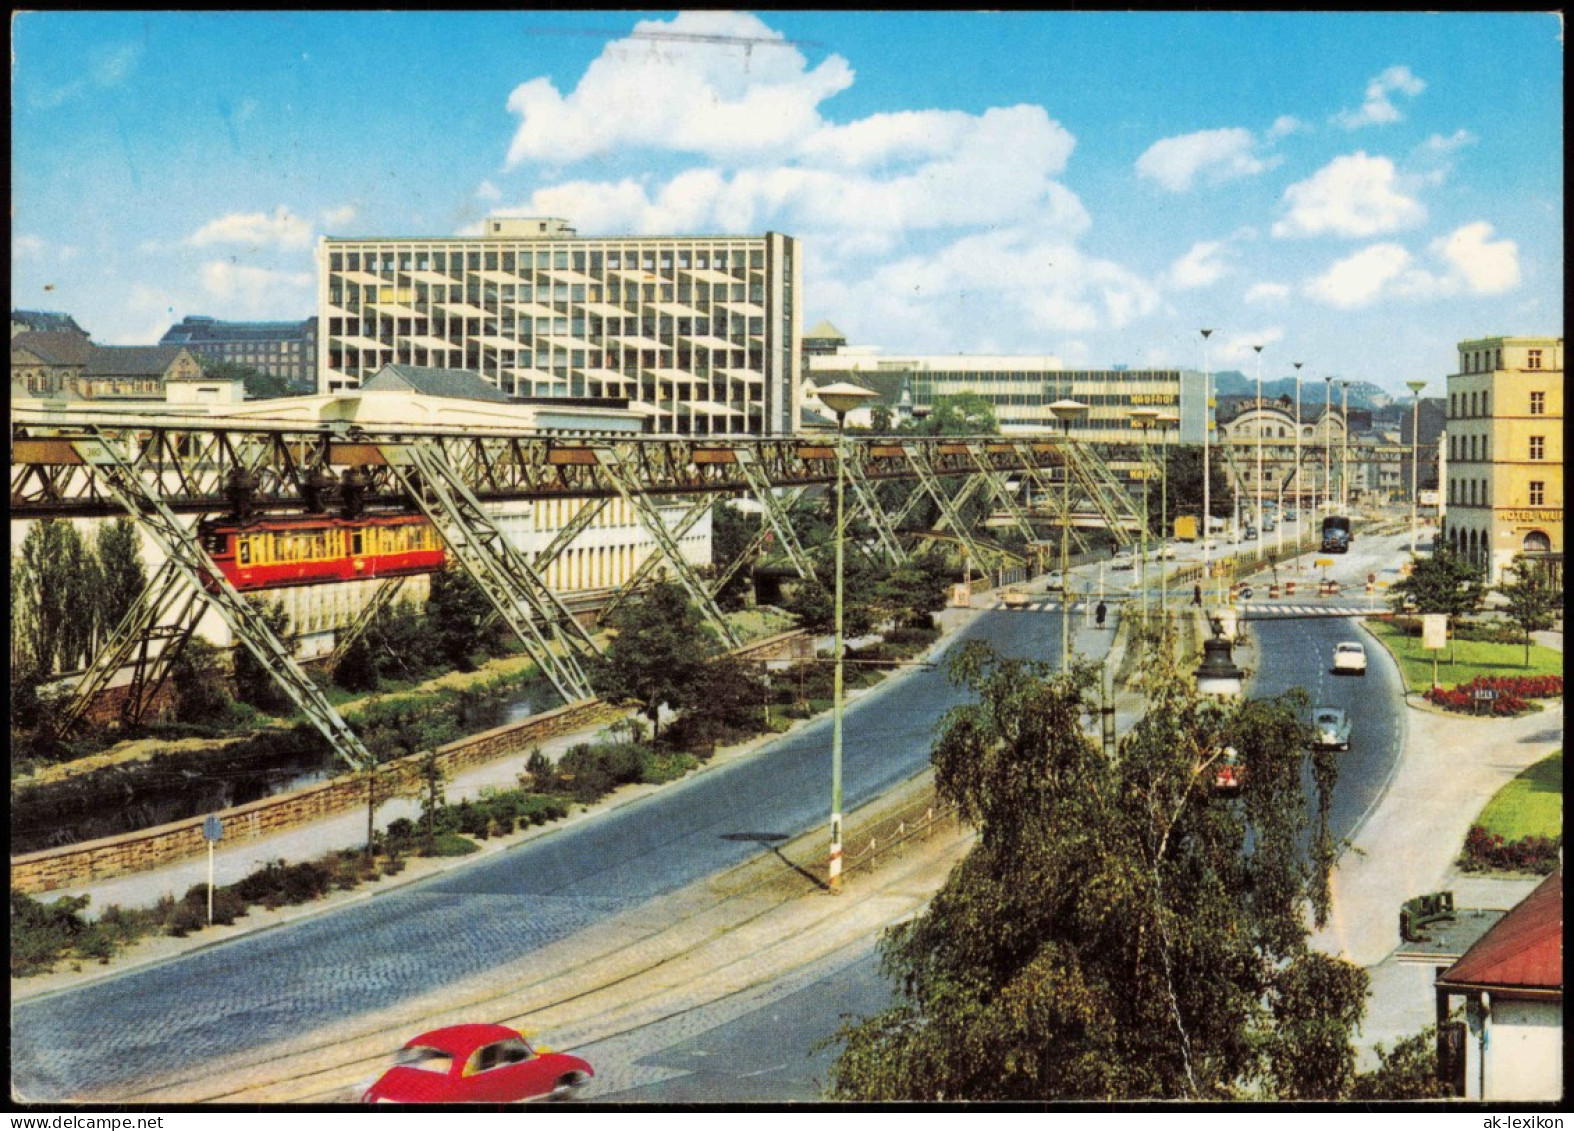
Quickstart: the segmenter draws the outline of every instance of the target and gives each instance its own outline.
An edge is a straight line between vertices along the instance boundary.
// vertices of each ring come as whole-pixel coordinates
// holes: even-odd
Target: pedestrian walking
[[[1199,607],[1202,605],[1202,592],[1200,583],[1194,586],[1194,592],[1192,602],[1193,605]]]
[[[1105,624],[1107,613],[1107,607],[1103,600],[1099,600],[1095,610],[1096,623],[1098,628],[1102,629]]]

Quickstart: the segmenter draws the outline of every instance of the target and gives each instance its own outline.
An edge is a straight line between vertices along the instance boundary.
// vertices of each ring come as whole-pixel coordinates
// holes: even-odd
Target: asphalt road
[[[874,1014],[894,1002],[890,983],[880,975],[875,947],[870,943],[849,949],[816,971],[763,991],[766,1001],[741,1016],[688,1016],[680,1029],[636,1034],[584,1052],[609,1066],[616,1060],[660,1078],[643,1086],[586,1098],[620,1104],[787,1103],[820,1101],[836,1051],[831,1038],[848,1019]],[[1242,649],[1236,658],[1254,673],[1244,691],[1251,697],[1271,697],[1295,686],[1305,689],[1315,705],[1342,707],[1353,719],[1350,751],[1340,754],[1340,773],[1330,811],[1330,826],[1337,843],[1350,837],[1381,794],[1403,751],[1404,699],[1399,674],[1388,654],[1346,617],[1284,615],[1251,623],[1252,646]],[[1400,542],[1408,543],[1406,535],[1358,539],[1357,550],[1331,566],[1330,574],[1357,587],[1369,572],[1392,580]],[[1366,644],[1370,668],[1364,677],[1331,674],[1333,645],[1348,639]],[[1279,607],[1305,607],[1307,597],[1277,601]],[[1022,614],[995,613],[983,619],[1014,618]]]
[[[12,1013],[12,1085],[16,1094],[31,1101],[113,1097],[189,1073],[206,1059],[230,1055],[391,1005],[514,960],[614,913],[740,862],[760,851],[760,838],[788,837],[828,820],[830,720],[821,720],[746,759],[694,777],[601,817],[523,844],[492,859],[342,910],[196,952],[173,962],[14,1006]],[[963,697],[940,669],[914,671],[851,704],[844,723],[844,802],[847,812],[913,775],[926,764],[936,722]],[[1059,655],[1059,614],[981,616],[952,642],[981,638],[1006,655],[1045,658]]]
[[[34,1101],[87,1097],[103,1100],[189,1072],[205,1058],[231,1055],[412,998],[519,958],[617,912],[757,854],[761,839],[792,836],[827,819],[830,720],[822,720],[744,760],[696,777],[594,820],[530,842],[489,861],[320,917],[197,952],[177,961],[13,1007],[12,1080],[15,1095]],[[1316,702],[1344,706],[1356,719],[1351,751],[1345,755],[1333,817],[1336,835],[1347,836],[1380,791],[1399,749],[1397,674],[1374,643],[1367,677],[1333,677],[1327,672],[1334,643],[1356,632],[1345,620],[1311,619],[1257,623],[1257,649],[1270,659],[1249,691],[1261,696],[1291,685],[1306,686]],[[816,1098],[827,1057],[823,1051],[807,1055],[817,1039],[833,1032],[848,1000],[877,1009],[883,994],[865,950],[847,971],[833,970],[773,1008],[791,1017],[750,1014],[689,1042],[722,1040],[736,1066],[708,1069],[700,1083],[708,1098],[740,1098],[769,1087],[771,1098]],[[924,767],[937,721],[963,697],[939,669],[914,672],[852,704],[845,719],[844,794],[848,812]],[[1059,613],[982,615],[954,641],[981,638],[1009,656],[1059,657]],[[786,1024],[794,1054],[757,1065],[740,1051],[751,1037],[781,1051]],[[640,1100],[671,1100],[676,1082]],[[1345,570],[1362,567],[1353,553]],[[671,1047],[648,1056],[676,1056]]]

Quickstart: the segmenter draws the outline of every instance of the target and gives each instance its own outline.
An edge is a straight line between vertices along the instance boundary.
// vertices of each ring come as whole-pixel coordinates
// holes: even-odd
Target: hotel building
[[[775,232],[756,237],[710,236],[580,237],[562,219],[487,218],[480,236],[448,237],[325,238],[318,244],[319,310],[318,388],[325,393],[354,389],[388,363],[470,370],[509,396],[625,399],[660,435],[785,435],[797,430],[800,368],[799,257],[795,239]]]
[[[1552,337],[1496,337],[1459,342],[1459,371],[1447,377],[1447,509],[1443,537],[1450,548],[1486,570],[1489,583],[1496,584],[1517,553],[1544,560],[1560,570],[1563,547],[1563,339]]]

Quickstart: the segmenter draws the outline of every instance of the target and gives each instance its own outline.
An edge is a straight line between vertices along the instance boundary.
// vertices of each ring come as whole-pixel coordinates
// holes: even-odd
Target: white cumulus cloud
[[[1342,111],[1330,120],[1347,129],[1355,129],[1370,125],[1387,124],[1403,120],[1403,116],[1390,99],[1390,95],[1397,93],[1413,98],[1425,90],[1425,82],[1413,75],[1406,66],[1398,65],[1387,68],[1368,83],[1363,104],[1357,109]]]
[[[226,308],[239,317],[254,318],[278,316],[279,312],[296,309],[314,292],[315,278],[310,272],[277,271],[217,260],[201,264],[198,277],[207,295],[226,304]]]
[[[308,222],[292,213],[286,206],[279,205],[271,215],[263,212],[230,214],[209,222],[189,237],[186,242],[197,247],[219,244],[242,244],[254,247],[300,248],[308,246],[312,239],[312,227]]]
[[[1199,177],[1215,183],[1260,173],[1271,167],[1277,161],[1259,158],[1252,153],[1256,143],[1252,132],[1241,127],[1201,131],[1154,142],[1137,160],[1135,167],[1139,175],[1155,180],[1171,192],[1187,192]]]
[[[1308,281],[1304,289],[1308,296],[1342,309],[1365,307],[1387,298],[1421,301],[1466,294],[1495,295],[1515,290],[1521,282],[1517,244],[1511,240],[1492,240],[1493,228],[1489,223],[1479,220],[1431,242],[1427,249],[1433,263],[1421,263],[1408,251],[1395,243],[1376,244],[1333,264],[1326,272]]]
[[[1473,294],[1500,294],[1515,289],[1520,281],[1517,244],[1510,240],[1490,241],[1494,228],[1487,222],[1479,221],[1460,228],[1430,244],[1431,252],[1448,265],[1451,279],[1455,279]]]
[[[1227,273],[1228,267],[1219,258],[1225,247],[1222,241],[1204,241],[1194,245],[1188,252],[1173,263],[1167,273],[1170,286],[1180,290],[1193,289],[1210,285]]]
[[[655,147],[728,159],[775,153],[797,145],[819,125],[818,104],[851,85],[853,74],[845,60],[833,54],[811,70],[795,47],[694,42],[660,37],[710,35],[738,39],[783,39],[755,16],[736,12],[683,12],[670,22],[640,20],[630,37],[608,44],[571,92],[563,94],[546,78],[534,78],[514,88],[507,108],[521,119],[506,157],[506,169],[530,160],[558,166],[617,149]]]
[[[1387,243],[1371,246],[1335,263],[1323,274],[1309,281],[1305,289],[1309,296],[1341,309],[1352,309],[1370,304],[1392,283],[1400,278],[1412,262],[1409,252],[1397,244]]]
[[[322,221],[325,229],[332,229],[342,227],[357,217],[358,211],[354,205],[344,205],[325,210],[322,214]]]
[[[1395,166],[1388,158],[1370,156],[1363,151],[1338,157],[1307,180],[1288,186],[1283,195],[1287,210],[1285,217],[1273,225],[1272,233],[1276,238],[1325,235],[1366,237],[1420,224],[1426,217],[1426,208],[1400,190]]]

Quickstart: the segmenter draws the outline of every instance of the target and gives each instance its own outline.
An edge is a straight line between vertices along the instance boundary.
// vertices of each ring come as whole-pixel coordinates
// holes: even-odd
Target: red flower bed
[[[1478,690],[1497,691],[1497,697],[1488,704],[1493,715],[1518,715],[1529,708],[1527,700],[1562,697],[1563,691],[1563,678],[1559,675],[1507,677],[1480,677],[1450,689],[1433,688],[1423,694],[1426,699],[1446,709],[1474,713],[1480,709],[1481,703],[1476,700],[1474,693]]]
[[[1562,839],[1536,836],[1508,843],[1501,834],[1489,834],[1482,826],[1472,826],[1467,836],[1460,864],[1468,871],[1502,870],[1548,874],[1555,868]]]

